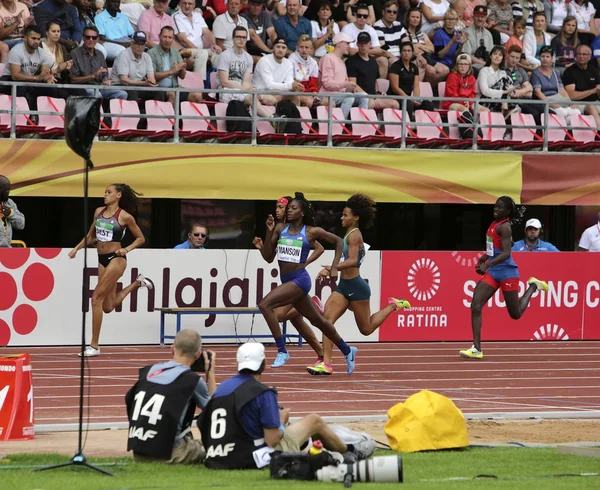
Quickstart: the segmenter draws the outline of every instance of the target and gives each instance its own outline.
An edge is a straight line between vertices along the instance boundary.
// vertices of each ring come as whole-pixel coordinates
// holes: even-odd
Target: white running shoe
[[[153,289],[153,285],[152,281],[141,274],[139,274],[136,280],[140,283],[140,287],[145,287],[149,289],[149,290]]]
[[[90,345],[91,346],[86,346],[85,350],[83,351],[83,356],[86,357],[95,357],[100,355],[100,349],[98,348],[94,348]],[[81,357],[82,353],[79,353],[78,356]]]

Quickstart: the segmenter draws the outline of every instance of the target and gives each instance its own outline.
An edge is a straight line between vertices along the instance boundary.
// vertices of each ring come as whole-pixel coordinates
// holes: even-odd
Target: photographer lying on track
[[[370,440],[355,446],[343,442],[323,420],[320,416],[312,414],[286,426],[290,411],[279,406],[275,389],[267,387],[259,381],[265,366],[265,357],[264,346],[258,343],[245,343],[237,350],[238,374],[221,383],[203,412],[198,422],[206,451],[205,463],[207,467],[217,469],[255,469],[268,465],[271,451],[299,452],[309,438],[319,439],[326,449],[344,454],[346,459],[352,461],[369,457],[375,449],[374,441]]]
[[[191,425],[196,407],[205,408],[216,388],[215,375],[215,352],[201,350],[201,337],[195,330],[185,329],[178,333],[171,348],[173,356],[172,360],[140,368],[139,380],[128,392],[125,397],[129,422],[128,450],[133,450],[134,460],[139,462],[160,461],[175,464],[192,464],[201,463],[206,455],[201,441],[193,439]],[[196,372],[206,372],[206,383]]]

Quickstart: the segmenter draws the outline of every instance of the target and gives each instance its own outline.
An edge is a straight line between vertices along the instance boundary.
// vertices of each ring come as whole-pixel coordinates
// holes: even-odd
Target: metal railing
[[[477,103],[473,105],[473,124],[463,123],[454,124],[447,121],[415,122],[410,120],[407,111],[407,102],[427,100],[439,106],[442,101],[464,103],[465,98],[368,95],[364,93],[306,93],[259,90],[253,91],[240,91],[236,93],[252,95],[250,145],[258,145],[257,122],[264,121],[273,123],[282,121],[278,116],[266,117],[257,117],[258,96],[267,95],[292,96],[312,96],[327,100],[327,119],[301,119],[286,118],[285,122],[309,123],[311,127],[315,123],[327,123],[326,145],[330,147],[334,145],[333,124],[388,126],[401,126],[398,148],[406,149],[413,138],[407,135],[408,131],[416,137],[419,127],[435,127],[441,130],[449,144],[456,140],[449,137],[450,128],[473,128],[473,133],[471,150],[478,150],[479,131],[495,128],[502,128],[509,131],[516,127],[509,124],[482,124],[479,120],[479,105],[483,103],[499,104],[503,103],[516,104],[523,103],[543,106],[544,117],[541,125],[521,125],[517,128],[530,129],[533,134],[542,129],[542,135],[533,136],[543,145],[536,151],[548,152],[548,129],[562,129],[555,126],[549,126],[550,105],[557,105],[557,101],[526,99],[491,99],[479,98],[469,100]],[[208,95],[233,92],[226,89],[202,89],[125,86],[116,85],[112,86],[65,84],[53,84],[52,88],[93,90],[98,97],[102,90],[116,90],[144,92],[174,92],[174,114],[168,116],[173,119],[173,142],[179,142],[181,134],[180,122],[187,119],[220,120],[233,120],[248,121],[246,117],[229,117],[210,114],[205,117],[182,115],[180,107],[181,93],[202,93],[204,98]],[[348,97],[372,99],[393,99],[399,101],[401,120],[385,121],[338,119],[333,115],[334,104],[331,97]],[[49,84],[22,82],[0,82],[1,87],[10,87],[11,109],[0,109],[0,114],[10,113],[10,138],[17,138],[17,115],[63,115],[63,113],[38,111],[25,111],[17,110],[17,91],[18,87],[33,88],[49,88]],[[103,113],[103,118],[125,118],[130,117],[150,119],[154,118],[163,119],[166,115],[115,113]],[[573,130],[595,131],[596,139],[600,139],[598,128],[587,126],[569,126],[563,128],[567,135]],[[573,101],[568,104],[578,106],[583,115],[583,106],[594,105],[600,110],[600,102]],[[215,136],[221,134],[215,131]],[[587,145],[581,141],[581,146]]]

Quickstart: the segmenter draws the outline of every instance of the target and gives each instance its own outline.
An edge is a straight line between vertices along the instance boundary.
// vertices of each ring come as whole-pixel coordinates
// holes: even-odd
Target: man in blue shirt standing
[[[274,26],[278,37],[286,38],[288,49],[288,55],[296,51],[297,41],[298,37],[303,34],[307,34],[312,40],[312,27],[310,21],[301,15],[300,10],[300,0],[290,0],[286,2],[286,15],[281,17],[274,22]]]
[[[188,233],[188,239],[184,242],[174,247],[174,249],[198,249],[202,250],[205,249],[205,245],[209,238],[208,233],[207,227],[195,222],[190,225]]]
[[[526,221],[525,234],[525,239],[515,242],[512,248],[512,251],[522,251],[545,252],[558,252],[559,250],[551,243],[540,240],[539,237],[540,231],[542,227],[540,220],[534,218]]]

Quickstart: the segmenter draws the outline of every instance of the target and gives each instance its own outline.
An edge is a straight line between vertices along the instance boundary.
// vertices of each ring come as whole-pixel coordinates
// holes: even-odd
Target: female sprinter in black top
[[[519,274],[518,267],[511,255],[512,241],[512,223],[520,221],[524,212],[524,208],[518,208],[512,198],[508,196],[502,196],[495,203],[493,212],[494,220],[488,229],[486,236],[486,253],[481,256],[476,267],[476,272],[483,276],[476,286],[471,304],[473,343],[472,347],[459,352],[462,358],[477,359],[483,359],[483,354],[481,346],[482,308],[498,289],[502,290],[507,310],[511,318],[517,320],[523,315],[530,301],[532,294],[538,290],[548,291],[548,284],[533,277],[528,280],[529,287],[519,300],[518,294],[519,288]]]
[[[98,283],[92,296],[92,338],[90,344],[81,355],[88,357],[94,357],[100,355],[99,342],[103,313],[110,313],[135,289],[141,287],[153,288],[152,282],[140,274],[133,283],[121,291],[117,293],[117,283],[125,271],[127,263],[126,254],[145,243],[145,239],[133,216],[137,211],[139,199],[139,194],[126,184],[112,184],[105,189],[104,202],[105,206],[97,208],[94,213],[95,219],[91,226],[87,236],[87,241],[90,245],[97,239],[98,261]],[[128,228],[135,239],[127,248],[122,248],[121,241]],[[69,253],[69,258],[74,258],[79,250],[84,247],[84,239]]]
[[[335,255],[330,271],[331,278],[337,278],[336,266],[341,258],[343,243],[340,238],[314,225],[314,210],[302,193],[297,192],[287,208],[287,224],[281,223],[276,225],[272,215],[267,219],[267,231],[264,243],[265,252],[264,256],[272,260],[276,252],[280,268],[282,284],[270,292],[258,305],[275,339],[278,349],[277,358],[281,358],[283,365],[290,357],[285,348],[285,342],[280,332],[279,323],[273,308],[290,304],[334,343],[344,354],[348,368],[347,374],[353,373],[357,348],[348,346],[339,335],[332,324],[320,315],[308,294],[313,283],[305,268],[311,246],[315,240],[336,244]]]
[[[292,305],[288,305],[275,308],[275,312],[279,322],[290,321],[302,337],[313,349],[317,354],[317,360],[315,366],[323,362],[323,348],[311,328],[306,323],[303,318]],[[289,196],[283,196],[276,202],[275,215],[275,223],[286,223],[286,213],[287,207],[293,198]],[[317,260],[323,254],[324,250],[323,246],[315,240],[313,253],[307,258],[306,266]],[[253,243],[267,262],[272,262],[275,257],[275,253],[270,257],[266,257],[263,240],[259,237],[255,237]],[[279,361],[284,364],[274,363],[270,366],[275,368],[280,367],[287,362],[280,356]],[[313,301],[318,300],[316,304],[318,308],[322,306],[318,298],[313,297]],[[275,336],[278,338],[282,336],[282,332],[277,332]]]
[[[360,275],[360,268],[366,253],[366,248],[363,240],[362,231],[372,227],[376,210],[376,204],[373,199],[368,196],[358,193],[349,198],[343,210],[341,219],[344,230],[342,261],[338,264],[337,269],[342,275],[336,289],[329,298],[325,306],[325,318],[334,324],[346,311],[351,306],[360,333],[367,336],[373,333],[393,311],[410,308],[410,303],[404,299],[388,298],[388,304],[380,311],[371,316],[370,303],[371,291],[369,285]],[[313,375],[333,375],[333,369],[331,365],[332,343],[327,338],[323,338],[324,359],[322,363],[307,367],[307,371]],[[330,276],[329,266],[320,272],[320,279]]]

